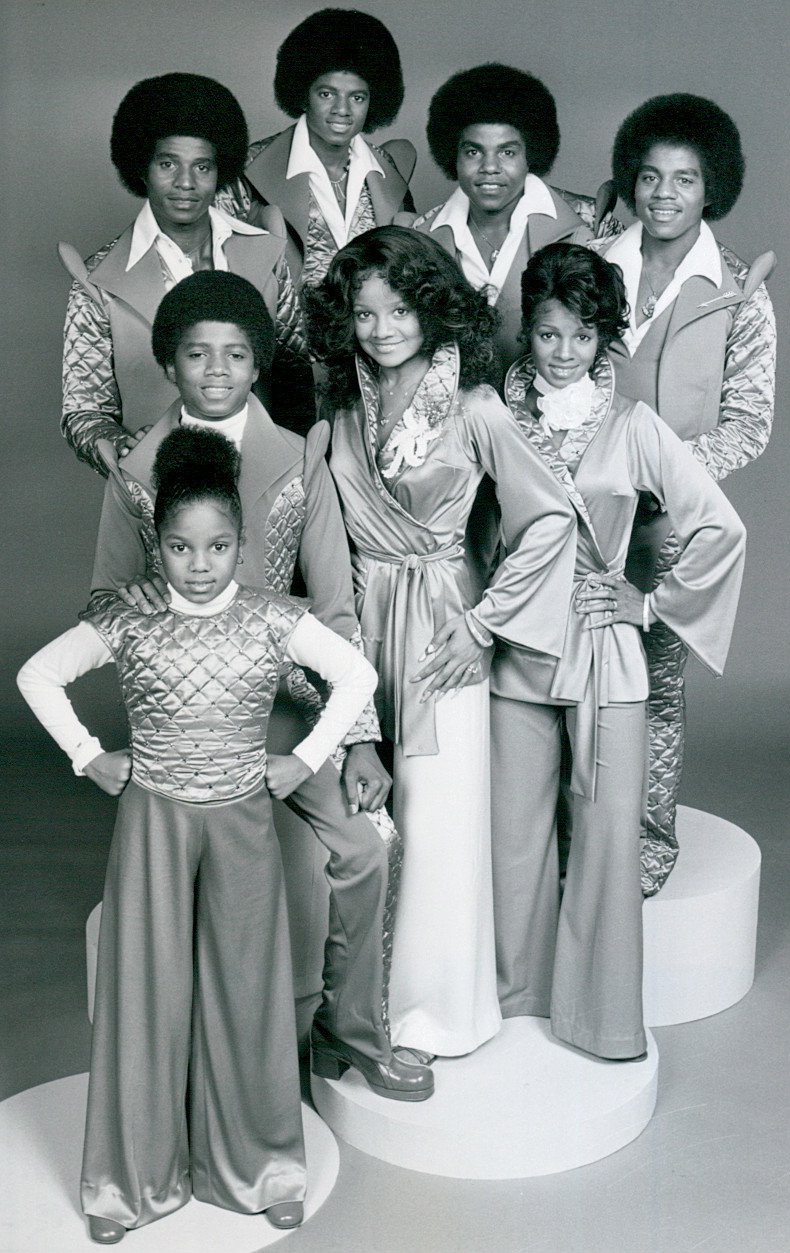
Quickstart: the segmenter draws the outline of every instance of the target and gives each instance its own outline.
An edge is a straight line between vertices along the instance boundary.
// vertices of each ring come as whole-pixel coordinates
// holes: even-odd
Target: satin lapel
[[[162,418],[119,464],[123,474],[137,481],[153,496],[154,492],[152,481],[153,464],[159,447],[166,436],[179,426],[182,403],[180,397],[169,408]]]
[[[682,286],[673,306],[667,332],[667,341],[687,325],[701,317],[719,310],[742,302],[744,298],[742,291],[725,262],[722,260],[722,282],[718,288],[701,276],[692,276]]]
[[[597,549],[593,525],[585,502],[567,465],[560,456],[552,441],[526,406],[526,395],[530,388],[535,371],[531,364],[526,364],[522,361],[514,363],[508,372],[504,387],[506,403],[524,434],[540,454],[567,494],[589,531]],[[591,433],[590,439],[597,431],[597,426]]]
[[[291,442],[291,437],[275,425],[263,406],[254,395],[250,394],[248,402],[248,418],[241,444],[241,466],[239,480],[239,492],[243,508],[248,507],[249,502],[258,502],[276,483],[303,466],[303,443],[295,446]]]
[[[406,182],[395,168],[391,167],[387,169],[386,175],[373,171],[369,172],[366,179],[374,211],[375,219],[377,226],[390,224],[395,214],[401,205],[407,190]]]
[[[584,225],[580,218],[575,214],[565,202],[552,191],[551,194],[558,216],[554,218],[546,214],[532,213],[527,220],[527,236],[530,257],[543,247],[557,240],[565,238]]]
[[[125,268],[128,262],[133,228],[129,227],[119,238],[118,242],[91,273],[90,280],[102,289],[119,298],[136,310],[148,323],[152,324],[159,305],[165,294],[165,286],[160,261],[155,246],[151,246],[142,258],[127,272]]]
[[[426,223],[424,227],[417,228],[423,233],[427,235],[439,244],[455,259],[457,254],[456,251],[455,238],[451,227],[446,225],[439,226],[435,230],[431,230],[430,223]]]
[[[250,281],[261,293],[285,249],[285,240],[272,234],[251,236],[234,233],[228,240],[224,248],[230,271]]]
[[[309,173],[300,174],[290,179],[286,178],[294,127],[290,127],[276,136],[245,170],[245,176],[266,201],[278,207],[303,244],[307,237],[310,198]]]

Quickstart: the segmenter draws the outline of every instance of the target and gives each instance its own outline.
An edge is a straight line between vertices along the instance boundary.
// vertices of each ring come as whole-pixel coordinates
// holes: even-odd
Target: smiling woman
[[[250,276],[260,291],[277,328],[277,359],[306,413],[305,426],[313,419],[312,381],[301,332],[301,316],[285,258],[284,226],[279,218],[279,234],[238,223],[211,206],[218,184],[241,173],[249,140],[244,116],[234,96],[221,84],[199,75],[172,73],[137,83],[122,100],[112,124],[111,155],[123,185],[146,201],[133,224],[83,263],[72,248],[61,253],[75,281],[70,292],[65,329],[62,431],[78,456],[103,473],[134,446],[137,431],[158,420],[176,395],[171,380],[159,371],[151,352],[150,333],[156,310],[165,293],[186,276],[198,270],[228,270]]]
[[[296,125],[251,145],[245,176],[222,191],[216,202],[228,212],[255,224],[267,205],[278,205],[287,221],[290,243],[288,256],[292,271],[310,285],[320,282],[338,248],[368,229],[390,223],[401,208],[412,208],[407,186],[417,158],[413,146],[406,140],[391,141],[378,148],[362,136],[394,121],[403,100],[404,89],[398,50],[389,31],[378,19],[358,10],[324,9],[309,16],[289,34],[278,51],[274,90],[277,103]]]

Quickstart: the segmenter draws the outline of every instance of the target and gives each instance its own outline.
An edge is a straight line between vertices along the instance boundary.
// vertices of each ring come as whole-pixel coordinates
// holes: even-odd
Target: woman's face
[[[216,152],[214,146],[205,139],[181,136],[172,136],[158,140],[145,177],[149,203],[158,224],[165,233],[169,233],[168,228],[181,228],[194,225],[207,215],[217,190],[217,173]]]
[[[599,336],[596,327],[583,324],[575,314],[554,298],[544,302],[538,307],[530,335],[530,343],[533,359],[538,371],[545,380],[557,388],[563,388],[582,379],[590,370],[594,362],[599,344]]]
[[[417,315],[379,274],[372,274],[364,279],[353,302],[354,329],[359,347],[373,361],[386,368],[395,368],[422,354],[424,338]]]
[[[334,71],[317,78],[310,87],[305,115],[307,126],[312,136],[331,146],[344,147],[363,130],[366,122],[370,100],[370,91],[367,83],[357,75],[344,71]]]
[[[228,587],[235,574],[240,546],[239,524],[218,501],[206,499],[190,502],[167,516],[162,524],[159,535],[159,550],[166,578],[172,587],[192,603],[200,604],[212,600]]]
[[[684,145],[660,143],[654,145],[647,151],[637,175],[634,194],[636,215],[650,235],[659,240],[676,240],[692,231],[698,232],[706,202],[705,185],[699,156],[695,150]]]
[[[482,213],[496,213],[517,202],[523,193],[525,180],[529,170],[524,140],[519,131],[510,125],[485,123],[468,126],[463,130],[459,139],[456,166],[459,185],[469,198],[472,206]]]

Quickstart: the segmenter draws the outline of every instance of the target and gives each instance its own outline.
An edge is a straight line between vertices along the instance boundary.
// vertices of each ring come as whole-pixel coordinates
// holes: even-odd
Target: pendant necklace
[[[501,251],[501,246],[495,246],[487,235],[470,215],[469,221],[471,228],[488,244],[490,251],[490,259],[493,266]]]
[[[658,297],[645,273],[645,280],[649,289],[649,294],[643,303],[640,307],[640,311],[645,319],[648,320],[654,315]]]
[[[350,161],[348,160],[338,179],[329,178],[330,183],[340,208],[345,211],[347,200],[347,183]]]

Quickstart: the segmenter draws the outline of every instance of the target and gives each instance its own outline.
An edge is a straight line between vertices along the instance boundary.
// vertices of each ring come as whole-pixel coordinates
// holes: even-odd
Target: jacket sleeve
[[[247,221],[253,202],[253,191],[249,183],[243,176],[224,186],[218,190],[214,200],[214,206],[238,220]]]
[[[737,608],[744,563],[745,528],[728,500],[674,432],[646,405],[637,404],[629,425],[627,448],[631,479],[637,490],[651,492],[663,503],[681,551],[678,559],[651,595],[650,603],[657,617],[679,636],[703,664],[717,674],[723,672]]]
[[[272,369],[272,411],[277,423],[305,436],[317,419],[313,372],[308,353],[302,312],[296,289],[284,254],[275,271],[278,288],[276,323],[276,347]]]
[[[773,420],[776,354],[776,329],[773,308],[764,283],[746,300],[737,306],[726,348],[722,391],[718,425],[688,442],[691,450],[713,479],[719,480],[759,456],[768,444]]]
[[[327,423],[321,422],[312,428],[306,439],[304,484],[305,494],[305,516],[299,551],[299,563],[313,615],[322,623],[363,651],[361,631],[355,611],[349,548],[338,497],[325,457],[330,431]],[[343,741],[346,746],[380,739],[379,723],[372,698]]]
[[[78,457],[103,475],[107,475],[107,468],[96,448],[100,439],[109,440],[117,449],[123,443],[126,433],[122,426],[121,399],[114,372],[111,329],[109,317],[103,305],[91,297],[81,284],[74,282],[69,294],[64,332],[62,433]]]
[[[474,611],[474,619],[486,630],[509,643],[558,657],[562,652],[571,594],[576,552],[575,511],[549,469],[521,431],[514,417],[491,388],[485,387],[468,400],[459,430],[467,455],[487,472],[496,485],[506,556]]]
[[[114,590],[146,576],[147,562],[143,533],[143,515],[119,473],[110,474],[106,484],[98,532],[91,585],[91,596]]]

